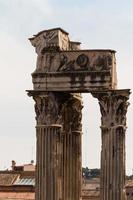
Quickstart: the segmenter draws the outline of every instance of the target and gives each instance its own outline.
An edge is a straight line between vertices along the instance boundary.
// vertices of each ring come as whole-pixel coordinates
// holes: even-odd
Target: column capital
[[[82,132],[82,126],[81,122],[82,116],[82,111],[81,113],[83,106],[82,99],[80,94],[69,94],[71,95],[70,97],[63,106],[62,110],[63,116],[64,120],[63,118],[64,127],[65,131],[68,131],[66,132],[72,134],[74,132],[78,132],[76,133]]]
[[[76,129],[77,131],[81,130],[81,111],[83,106],[82,103],[82,97],[80,93],[76,93],[56,92],[47,92],[40,90],[28,90],[28,96],[33,97],[33,98],[35,102],[35,108],[36,116],[37,126],[53,126],[51,125],[58,126],[63,125],[62,113],[66,110],[68,109],[69,111],[69,117],[72,119],[67,123],[70,123],[70,127],[75,131]],[[67,120],[68,119],[64,120],[67,121]]]
[[[128,98],[129,100],[130,90],[128,89],[125,89],[121,90],[110,90],[102,92],[96,92],[92,93],[93,96],[98,99],[100,107],[101,115],[102,115],[101,119],[102,123],[102,127],[106,127],[108,128],[122,126],[126,127],[126,117],[127,109],[129,105]]]
[[[62,105],[63,107],[65,97],[69,98],[70,95],[66,94],[64,94],[56,92],[50,92],[38,91],[32,90],[34,91],[28,91],[28,95],[33,97],[33,98],[35,102],[35,108],[36,116],[37,126],[50,126],[55,125],[53,126],[61,125],[61,115]]]

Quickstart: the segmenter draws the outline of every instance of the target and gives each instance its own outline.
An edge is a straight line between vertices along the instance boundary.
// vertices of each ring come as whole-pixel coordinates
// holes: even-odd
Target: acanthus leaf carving
[[[59,124],[57,125],[63,124],[63,114],[67,109],[67,113],[71,116],[69,119],[69,123],[73,123],[73,126],[76,126],[79,127],[81,122],[81,112],[80,114],[82,107],[81,102],[78,98],[77,96],[76,99],[73,95],[73,94],[68,93],[52,92],[44,92],[37,95],[32,95],[35,102],[35,108],[37,125],[46,125]],[[67,125],[67,121],[68,120],[64,121]]]
[[[65,131],[69,133],[70,133],[77,131],[81,132],[82,130],[82,126],[81,122],[82,118],[82,112],[83,104],[82,106],[81,95],[79,99],[71,94],[70,98],[67,100],[63,106],[62,110],[63,122],[63,126]]]
[[[45,93],[44,95],[34,96],[33,97],[35,101],[35,107],[36,117],[37,125],[47,125],[56,124],[59,117],[59,108],[58,101],[56,99],[55,95],[51,92],[49,93]]]
[[[81,101],[77,99],[76,98],[72,104],[72,111],[71,126],[71,130],[74,131],[82,131],[82,126],[81,122],[82,118],[82,110],[83,106]]]
[[[126,116],[127,110],[129,103],[128,104],[129,94],[130,94],[128,89],[126,95],[125,93],[121,91],[122,92],[116,90],[115,92],[113,91],[109,91],[102,93],[91,94],[99,100],[100,109],[101,113],[101,120],[102,126],[109,127],[107,128],[114,126],[120,125],[122,126],[126,126]]]

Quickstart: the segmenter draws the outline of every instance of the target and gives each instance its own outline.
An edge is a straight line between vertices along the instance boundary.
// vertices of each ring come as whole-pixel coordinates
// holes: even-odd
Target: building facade
[[[19,166],[12,166],[12,170],[8,171],[0,171],[0,200],[35,200],[35,167],[32,163],[27,165]],[[87,178],[83,177],[82,190],[82,200],[100,200],[100,181],[99,177],[93,177]],[[126,194],[127,200],[133,200],[133,178],[126,180]]]

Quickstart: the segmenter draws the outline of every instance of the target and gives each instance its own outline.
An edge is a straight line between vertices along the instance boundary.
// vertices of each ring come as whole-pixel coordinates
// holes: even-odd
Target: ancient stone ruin
[[[42,31],[30,38],[30,42],[35,48],[37,55],[37,62],[35,71],[32,74],[33,90],[28,90],[28,95],[33,97],[35,104],[36,121],[37,153],[36,186],[36,200],[81,200],[82,176],[82,127],[81,122],[83,105],[81,95],[82,92],[90,93],[98,100],[101,113],[101,135],[102,139],[101,162],[100,195],[101,200],[126,200],[125,189],[125,143],[126,121],[126,116],[130,91],[129,89],[117,89],[117,81],[116,68],[115,51],[110,49],[84,50],[80,50],[80,42],[71,41],[67,32],[60,28],[54,29],[46,30]]]

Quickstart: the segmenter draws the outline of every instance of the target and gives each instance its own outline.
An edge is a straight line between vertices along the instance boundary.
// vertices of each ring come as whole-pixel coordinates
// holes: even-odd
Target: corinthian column
[[[94,97],[98,98],[101,112],[101,123],[102,139],[101,162],[101,183],[100,199],[103,200],[124,200],[126,199],[125,192],[125,142],[126,122],[126,118],[127,108],[129,104],[127,101],[128,101],[130,92],[129,90],[115,90],[111,91],[94,93],[93,94]]]
[[[33,92],[29,92],[35,101],[35,107],[37,126],[36,124],[37,150],[36,156],[37,156],[36,180],[36,186],[35,199],[38,200],[58,200],[62,199],[62,173],[61,175],[62,169],[61,170],[62,165],[61,159],[62,151],[62,138],[61,134],[62,126],[61,122],[60,113],[61,107],[63,103],[61,102],[62,98],[62,95],[56,94],[58,93],[31,91]]]
[[[63,129],[63,166],[62,164],[63,170],[63,200],[80,200],[81,198],[81,194],[82,174],[82,160],[81,158],[82,154],[81,149],[82,147],[81,142],[82,132],[81,119],[82,115],[81,111],[83,106],[82,105],[81,95],[79,94],[73,94],[68,100],[65,105],[62,111]]]

